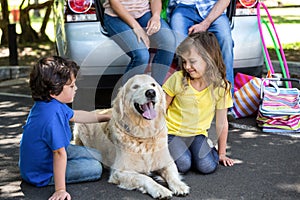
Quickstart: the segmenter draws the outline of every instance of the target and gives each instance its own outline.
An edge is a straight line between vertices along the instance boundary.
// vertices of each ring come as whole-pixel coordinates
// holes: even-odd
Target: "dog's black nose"
[[[157,95],[156,94],[155,90],[151,89],[150,89],[145,92],[145,96],[148,98],[153,98]]]

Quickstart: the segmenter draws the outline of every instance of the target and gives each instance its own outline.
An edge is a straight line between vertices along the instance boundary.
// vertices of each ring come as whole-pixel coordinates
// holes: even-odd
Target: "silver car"
[[[112,90],[118,83],[119,79],[125,71],[129,58],[115,42],[108,37],[103,26],[103,8],[101,2],[104,0],[55,0],[54,7],[54,12],[57,53],[61,56],[73,59],[81,68],[77,81],[78,91],[72,107],[91,109],[109,107],[112,98],[116,92]],[[231,22],[234,45],[234,70],[258,76],[262,73],[263,58],[259,32],[257,24],[256,5],[258,0],[232,0],[227,10],[227,14]]]

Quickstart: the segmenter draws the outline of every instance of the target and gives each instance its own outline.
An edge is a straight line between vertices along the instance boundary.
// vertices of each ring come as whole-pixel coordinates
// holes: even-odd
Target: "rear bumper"
[[[232,31],[232,35],[234,42],[234,68],[240,68],[257,67],[263,65],[263,58],[260,35],[257,24],[257,16],[243,16],[237,17],[237,16],[233,18],[234,27]]]
[[[128,56],[124,52],[116,43],[101,32],[100,22],[78,22],[76,23],[66,23],[64,28],[65,28],[66,41],[64,43],[65,45],[57,52],[61,52],[62,56],[68,57],[74,60],[81,68],[81,74],[86,75],[104,75],[120,74],[124,73],[126,67],[129,60]]]

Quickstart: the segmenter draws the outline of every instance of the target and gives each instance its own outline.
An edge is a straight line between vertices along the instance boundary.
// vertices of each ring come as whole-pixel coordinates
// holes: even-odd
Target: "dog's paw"
[[[189,194],[190,188],[190,187],[183,182],[182,181],[178,181],[178,182],[175,183],[177,184],[169,185],[169,186],[175,196],[187,196]]]
[[[152,190],[148,190],[148,192],[153,198],[158,199],[171,199],[173,192],[168,189],[158,184],[154,186],[150,189]]]

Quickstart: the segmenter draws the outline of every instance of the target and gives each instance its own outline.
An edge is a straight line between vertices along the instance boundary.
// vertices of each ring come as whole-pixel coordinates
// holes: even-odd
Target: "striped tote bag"
[[[259,107],[258,115],[256,119],[258,126],[262,127],[264,132],[300,132],[300,91],[296,88],[280,88],[275,84],[268,86],[262,86],[262,101]]]
[[[234,92],[233,106],[232,113],[234,114],[235,118],[240,118],[250,116],[256,114],[257,114],[261,99],[260,96],[260,89],[262,80],[261,79],[256,77],[252,77],[251,79],[245,79],[249,82],[247,82],[242,86]]]

